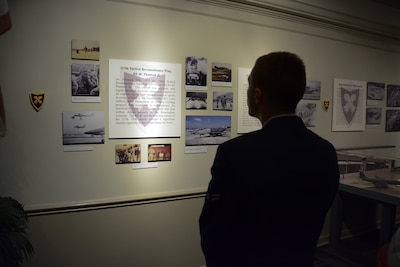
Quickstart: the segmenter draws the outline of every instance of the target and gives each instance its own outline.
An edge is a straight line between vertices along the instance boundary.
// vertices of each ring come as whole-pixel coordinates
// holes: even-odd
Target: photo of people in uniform
[[[172,154],[171,148],[171,144],[149,144],[148,147],[148,162],[165,161],[171,161]]]
[[[141,145],[139,144],[117,144],[119,145],[115,145],[115,156],[116,164],[136,163],[140,163],[141,161]]]
[[[72,82],[72,96],[99,96],[100,91],[99,90],[99,65],[89,64],[72,64],[72,76],[71,74]]]
[[[368,82],[367,85],[367,99],[370,100],[383,100],[385,95],[385,85],[384,83]]]

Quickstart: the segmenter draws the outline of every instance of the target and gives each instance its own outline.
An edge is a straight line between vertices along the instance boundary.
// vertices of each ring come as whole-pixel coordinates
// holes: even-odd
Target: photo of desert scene
[[[186,139],[186,146],[214,145],[220,144],[230,139],[231,137],[231,116],[186,116],[186,131],[185,135]]]
[[[75,40],[71,40],[71,55],[72,59],[94,60],[99,60],[100,56],[100,46],[99,41],[76,40]]]

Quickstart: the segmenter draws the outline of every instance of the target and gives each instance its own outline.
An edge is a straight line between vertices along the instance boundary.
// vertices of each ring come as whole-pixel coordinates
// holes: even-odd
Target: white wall
[[[184,64],[184,56],[206,56],[210,65],[212,61],[231,63],[233,68],[233,87],[228,89],[209,87],[209,98],[212,91],[232,90],[237,98],[237,67],[251,68],[257,56],[276,50],[287,50],[299,54],[305,61],[309,79],[322,81],[321,101],[317,101],[317,126],[311,129],[331,141],[337,148],[386,145],[399,145],[398,133],[385,133],[383,123],[377,127],[360,132],[331,132],[332,107],[325,113],[322,106],[322,100],[332,100],[333,79],[338,78],[399,84],[400,60],[398,44],[359,34],[278,17],[186,1],[129,1],[125,3],[99,0],[71,1],[56,1],[46,0],[34,1],[14,0],[9,2],[13,25],[11,31],[0,37],[0,80],[6,108],[8,132],[5,138],[0,139],[0,195],[10,195],[21,201],[29,210],[51,207],[58,207],[157,195],[204,191],[209,181],[209,171],[217,146],[208,146],[205,154],[184,154],[184,127],[180,138],[121,140],[106,139],[105,145],[95,145],[92,152],[63,152],[61,115],[63,111],[77,111],[96,110],[108,112],[108,58]],[[199,266],[204,264],[199,247],[197,233],[197,217],[200,212],[202,199],[194,199],[105,210],[32,217],[30,233],[37,252],[30,266],[50,266],[61,257],[63,266],[110,266],[112,256],[121,257],[121,265],[154,266]],[[70,69],[72,62],[70,52],[72,39],[99,40],[101,45],[100,74],[102,103],[71,103]],[[127,165],[115,165],[114,160],[114,145],[129,141],[140,143],[144,147],[153,143],[171,143],[173,147],[173,161],[160,163],[156,169],[133,170]],[[40,112],[33,111],[27,95],[35,91],[45,91],[47,95],[46,103]],[[232,133],[236,134],[237,102],[232,112],[218,112],[208,109],[204,115],[232,115]],[[177,253],[170,244],[180,241],[182,262],[176,260]],[[182,109],[182,128],[186,116],[200,113]],[[167,234],[161,230],[164,221],[168,221]],[[152,228],[168,237],[151,233]],[[186,92],[182,90],[182,108]],[[378,104],[385,110],[385,100]],[[118,242],[124,247],[120,250],[116,248]],[[143,263],[151,256],[151,264]],[[113,232],[117,240],[110,241]],[[162,254],[168,251],[172,258]],[[176,235],[169,235],[174,230],[178,231]],[[148,220],[135,223],[137,219]],[[150,255],[148,249],[154,250]]]

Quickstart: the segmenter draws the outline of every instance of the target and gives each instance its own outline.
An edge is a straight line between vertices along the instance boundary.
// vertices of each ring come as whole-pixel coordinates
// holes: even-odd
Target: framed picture
[[[332,131],[365,131],[366,117],[366,82],[340,79],[334,79],[333,98],[333,108]]]
[[[231,87],[232,85],[232,64],[226,63],[212,62],[212,86]]]
[[[171,144],[149,144],[148,147],[148,162],[163,161],[171,161],[172,155]]]
[[[82,40],[74,39],[71,42],[71,58],[73,59],[88,60],[94,60],[98,61],[100,57],[100,45],[99,41]]]
[[[385,95],[385,84],[383,83],[371,82],[367,82],[367,99],[370,100],[383,100]]]
[[[118,144],[116,145],[115,146],[115,163],[118,164],[136,163],[140,163],[141,161],[141,145],[139,144]]]

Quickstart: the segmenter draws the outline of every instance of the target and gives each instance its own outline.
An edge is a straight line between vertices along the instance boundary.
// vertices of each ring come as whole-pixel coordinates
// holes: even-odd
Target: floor
[[[324,246],[318,247],[315,256],[314,267],[377,267],[378,237],[378,231],[374,231],[356,237],[352,237],[341,241],[339,246],[337,249],[333,249],[328,246]]]

